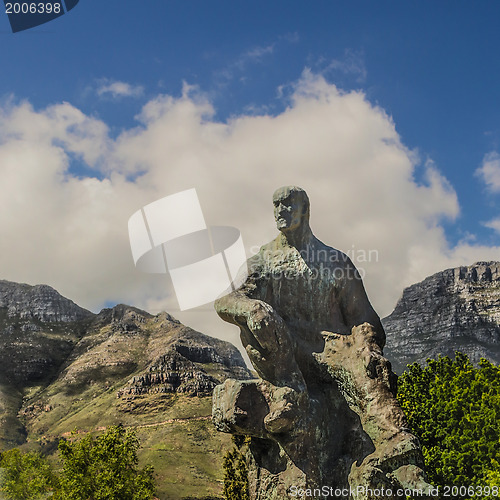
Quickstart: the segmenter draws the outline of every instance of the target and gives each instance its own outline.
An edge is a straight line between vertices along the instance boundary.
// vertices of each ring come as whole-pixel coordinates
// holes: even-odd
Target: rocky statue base
[[[216,301],[216,309],[221,318],[240,327],[242,341],[259,378],[242,381],[230,379],[215,388],[213,396],[213,421],[219,431],[252,437],[247,456],[251,500],[281,500],[308,495],[315,498],[406,499],[409,490],[419,490],[418,498],[427,498],[431,487],[425,481],[422,455],[418,441],[405,427],[405,417],[395,398],[395,376],[383,354],[385,335],[379,319],[368,301],[359,273],[346,255],[324,244],[314,237],[309,227],[309,201],[304,191],[295,187],[285,187],[275,192],[273,200],[279,236],[248,261],[248,278],[241,288]]]

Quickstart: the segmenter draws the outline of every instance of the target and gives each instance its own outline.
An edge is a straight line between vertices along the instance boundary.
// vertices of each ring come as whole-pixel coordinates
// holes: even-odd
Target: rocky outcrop
[[[359,274],[347,256],[319,241],[309,229],[309,201],[304,191],[295,187],[285,187],[274,194],[275,219],[281,234],[248,261],[248,279],[239,289],[216,301],[216,309],[221,318],[240,327],[241,339],[260,378],[248,381],[228,380],[215,388],[213,398],[213,421],[219,431],[251,437],[248,454],[250,499],[255,500],[280,500],[299,496],[299,492],[320,499],[340,496],[359,499],[405,499],[404,489],[420,490],[419,498],[427,498],[430,487],[425,481],[422,455],[418,441],[407,429],[404,415],[395,398],[395,376],[382,351],[385,335],[379,319],[367,297]]]
[[[0,444],[15,445],[24,440],[25,434],[23,426],[17,417],[17,412],[21,408],[23,395],[28,388],[35,386],[46,386],[55,377],[88,325],[92,321],[94,314],[78,306],[73,302],[65,298],[52,288],[45,285],[32,286],[0,280]]]
[[[208,337],[200,333],[185,327],[177,322],[180,330],[173,335],[168,344],[167,352],[151,362],[146,369],[132,378],[124,388],[119,391],[118,397],[151,393],[181,393],[193,396],[204,396],[211,395],[214,387],[227,378],[234,377],[242,380],[252,378],[238,350],[227,342]]]
[[[149,366],[145,372],[133,377],[125,388],[121,389],[118,393],[118,398],[127,395],[135,395],[149,393],[184,393],[193,396],[206,396],[212,394],[213,389],[220,381],[211,376],[206,373],[205,369],[189,360],[174,350],[163,356],[153,364]]]
[[[478,262],[470,266],[464,266],[439,272],[405,289],[392,314],[382,320],[387,336],[386,355],[391,361],[397,373],[401,373],[408,363],[416,362],[424,363],[427,358],[436,358],[440,355],[454,356],[454,352],[458,350],[468,355],[473,362],[478,362],[482,356],[497,364],[500,363],[500,262]]]

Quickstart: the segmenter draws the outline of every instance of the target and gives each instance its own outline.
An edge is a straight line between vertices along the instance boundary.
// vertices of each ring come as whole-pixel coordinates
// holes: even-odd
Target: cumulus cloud
[[[276,236],[271,199],[274,189],[291,183],[305,188],[311,200],[311,225],[316,235],[324,242],[348,253],[365,274],[365,285],[374,306],[382,316],[389,314],[404,287],[448,267],[496,258],[500,249],[464,242],[452,247],[444,235],[443,220],[454,221],[460,212],[455,189],[431,162],[420,163],[416,154],[402,143],[391,118],[380,108],[370,103],[361,91],[344,92],[307,70],[296,84],[287,108],[278,115],[240,115],[226,122],[217,121],[210,99],[186,85],[182,97],[161,95],[147,102],[138,118],[138,125],[112,140],[105,122],[87,116],[67,102],[37,111],[25,101],[2,110],[0,124],[0,163],[3,177],[0,186],[1,278],[31,283],[48,283],[83,306],[96,310],[109,302],[125,302],[154,311],[166,308],[182,320],[216,336],[229,335],[215,315],[205,309],[179,314],[168,276],[143,274],[134,268],[127,233],[127,220],[134,212],[150,202],[185,189],[196,187],[208,225],[228,225],[240,228],[248,254]],[[76,175],[71,168],[75,158],[100,171],[95,177]]]
[[[486,185],[487,189],[492,193],[500,193],[500,155],[496,152],[491,152],[484,157],[482,166],[476,170],[476,173]]]
[[[112,98],[133,97],[139,97],[143,94],[144,90],[143,86],[137,85],[132,85],[128,83],[119,81],[115,81],[103,80],[100,85],[97,89],[97,94],[100,96],[111,96]]]
[[[104,156],[108,146],[108,128],[103,122],[87,116],[69,103],[64,103],[47,107],[44,111],[36,112],[28,101],[24,101],[15,106],[11,103],[0,109],[0,137],[2,148],[17,145],[38,145],[42,148],[46,147],[53,151],[57,151],[61,156],[63,164],[57,166],[61,173],[69,160],[68,154],[78,155],[89,166],[95,166],[99,158]],[[46,166],[49,170],[56,169],[56,164]]]

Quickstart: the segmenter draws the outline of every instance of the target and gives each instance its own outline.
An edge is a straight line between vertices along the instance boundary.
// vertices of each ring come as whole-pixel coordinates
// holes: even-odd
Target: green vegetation
[[[249,500],[248,470],[245,456],[247,448],[250,442],[250,437],[237,436],[235,434],[232,439],[234,444],[233,449],[228,451],[224,457],[223,463],[224,473],[224,495],[227,500]]]
[[[429,482],[436,486],[449,486],[500,487],[500,367],[494,365],[485,359],[481,360],[478,368],[474,367],[466,355],[457,352],[454,361],[447,357],[441,357],[437,360],[427,360],[427,366],[423,369],[418,363],[411,364],[399,379],[398,399],[407,416],[410,427],[420,440],[424,455]],[[489,496],[483,493],[481,498],[489,498]]]
[[[0,449],[10,448],[15,447],[24,441],[23,427],[18,418],[17,414],[22,403],[22,393],[15,388],[10,387],[8,383],[3,382],[0,375]]]
[[[40,454],[36,452],[21,453],[19,449],[13,449],[0,454],[0,494],[0,498],[17,499],[31,499],[35,500],[47,498],[48,494],[58,487],[58,480],[46,458]]]
[[[21,453],[17,448],[3,453],[0,459],[3,474],[0,478],[0,491],[6,498],[14,500],[53,498],[55,500],[127,500],[148,500],[153,498],[155,488],[153,478],[153,469],[149,465],[139,470],[137,454],[139,442],[134,432],[126,429],[122,426],[112,426],[103,434],[97,437],[88,434],[80,440],[71,441],[61,440],[59,446],[62,469],[59,474],[55,473],[46,458],[35,452]]]
[[[89,433],[83,439],[73,442],[62,440],[59,445],[60,452],[63,463],[63,471],[60,490],[58,498],[72,500],[85,500],[89,498],[96,500],[145,500],[153,498],[154,491],[153,472],[152,467],[148,466],[142,469],[138,469],[137,451],[139,447],[139,443],[135,433],[119,425],[110,427],[104,434],[95,438]]]
[[[117,391],[127,381],[122,381],[106,390],[101,389],[94,384],[77,398],[67,396],[58,380],[51,387],[55,391],[42,400],[54,408],[50,411],[41,411],[29,420],[28,431],[29,442],[21,447],[25,451],[39,449],[46,454],[51,454],[57,446],[60,437],[76,428],[86,432],[121,423],[126,427],[134,429],[141,443],[138,453],[139,464],[153,464],[157,485],[157,497],[178,500],[188,497],[199,497],[201,493],[221,498],[223,478],[222,463],[224,454],[231,446],[231,435],[218,432],[211,422],[211,397],[192,397],[180,394],[156,393],[117,398]]]

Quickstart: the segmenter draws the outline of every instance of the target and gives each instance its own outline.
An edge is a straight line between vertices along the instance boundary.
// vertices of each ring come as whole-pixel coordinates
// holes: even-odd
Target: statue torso
[[[343,319],[341,291],[349,274],[353,274],[354,268],[345,254],[324,244],[315,238],[301,250],[289,245],[283,245],[280,236],[263,247],[258,254],[249,260],[249,274],[256,286],[255,297],[269,303],[289,325],[293,325],[297,330],[318,331],[324,330],[345,334],[350,332]]]

